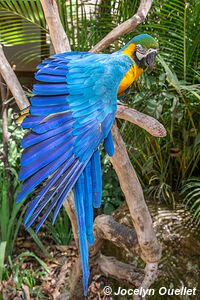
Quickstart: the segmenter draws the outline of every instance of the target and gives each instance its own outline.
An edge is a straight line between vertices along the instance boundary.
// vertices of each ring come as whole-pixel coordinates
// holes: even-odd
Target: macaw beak
[[[148,70],[148,71],[152,71],[154,69],[155,63],[157,52],[157,50],[155,49],[149,49],[148,53],[146,57],[145,63]]]

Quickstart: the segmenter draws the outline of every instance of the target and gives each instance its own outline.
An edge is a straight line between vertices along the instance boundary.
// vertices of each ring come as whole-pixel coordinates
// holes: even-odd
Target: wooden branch
[[[136,27],[144,21],[150,9],[152,4],[152,0],[141,0],[140,3],[139,7],[135,15],[121,24],[115,28],[109,33],[98,43],[91,49],[91,52],[95,52],[98,53],[107,47],[113,42],[125,34],[135,30]]]
[[[6,83],[8,87],[16,101],[17,104],[20,109],[20,110],[24,110],[26,108],[30,105],[28,100],[16,76],[13,70],[7,60],[4,54],[2,46],[0,44],[0,72]]]
[[[141,252],[138,242],[136,233],[131,229],[123,225],[118,223],[114,220],[112,216],[105,215],[101,215],[95,218],[94,227],[95,241],[94,245],[90,247],[90,262],[91,274],[89,282],[90,282],[95,274],[103,274],[106,276],[108,276],[104,269],[104,264],[101,271],[101,249],[103,240],[108,240],[112,242],[117,246],[127,251],[140,256]],[[72,298],[78,299],[82,299],[83,292],[83,288],[81,278],[81,262],[79,258],[76,262],[70,275],[69,284],[70,282],[70,289]],[[123,282],[127,280],[127,278],[123,281],[122,276],[117,273],[120,267],[128,266],[126,264],[122,264],[117,261],[112,259],[112,269],[108,271],[111,272],[113,278],[119,279]],[[124,272],[132,279],[132,268],[127,267]],[[139,274],[144,274],[144,271],[139,270]],[[142,276],[140,283],[141,284],[145,276]],[[102,261],[106,262],[106,258],[105,259]],[[116,266],[114,265],[116,261]]]
[[[9,92],[1,74],[0,75],[0,93],[2,101],[2,110],[1,114],[2,120],[2,133],[3,151],[3,156],[2,160],[4,165],[5,172],[8,180],[8,170],[9,166],[8,153],[9,153],[8,144],[9,137],[8,126],[7,114],[8,104],[7,106],[6,101],[8,98],[8,94]]]
[[[118,105],[118,109],[117,112],[116,117],[121,119],[126,120],[144,129],[153,136],[158,137],[165,137],[166,135],[166,131],[163,125],[158,121],[152,117],[140,112],[136,110],[122,105]]]
[[[49,30],[52,43],[56,53],[69,52],[71,51],[71,49],[68,38],[65,32],[60,19],[59,14],[58,8],[57,4],[55,0],[40,0],[42,6]]]
[[[84,293],[83,289],[82,278],[82,272],[81,261],[80,256],[76,261],[74,265],[73,266],[72,273],[71,271],[70,277],[68,283],[69,281],[70,291],[70,299],[74,299],[72,298],[75,297],[75,299],[82,299],[83,297],[83,293]]]
[[[127,285],[127,284],[133,287],[137,287],[141,286],[141,284],[144,278],[144,271],[133,266],[133,265],[120,262],[116,258],[112,257],[107,257],[101,254],[96,263],[98,266],[98,274],[103,274],[104,276],[113,278],[122,283]]]
[[[115,152],[114,156],[110,158],[119,180],[121,188],[124,193],[128,207],[130,212],[134,227],[137,233],[138,241],[141,248],[141,258],[146,262],[145,275],[143,280],[140,286],[140,288],[148,289],[158,276],[158,263],[161,257],[161,250],[160,245],[157,239],[154,231],[151,217],[147,206],[144,199],[143,192],[141,186],[134,169],[131,163],[128,155],[126,149],[125,145],[117,127],[116,122],[112,129],[113,139],[114,137]],[[134,300],[139,300],[142,298],[139,296],[134,296]]]
[[[25,297],[23,297],[27,300],[31,300],[29,287],[27,285],[23,284],[22,285],[22,289],[24,293],[24,294]]]
[[[108,240],[115,244],[116,246],[121,248],[130,253],[130,252],[139,256],[141,255],[141,251],[135,231],[128,227],[115,221],[112,216],[104,215],[100,215],[95,218],[94,226],[95,238],[97,239],[101,239]]]
[[[150,214],[144,199],[143,192],[141,186],[134,169],[131,163],[127,153],[125,145],[117,127],[116,122],[113,127],[112,132],[115,143],[115,152],[114,156],[110,158],[119,179],[120,185],[123,192],[125,196],[126,200],[133,222],[134,227],[137,233],[139,245],[140,245],[142,254],[141,256],[146,263],[151,262],[158,262],[161,256],[160,247],[155,235],[153,228]]]
[[[94,275],[101,274],[106,277],[110,277],[118,281],[123,284],[129,285],[133,287],[140,287],[145,278],[145,274],[144,270],[135,267],[135,266],[118,261],[115,257],[108,257],[103,255],[99,253],[99,256],[94,260],[92,260],[90,278],[90,283]],[[71,292],[70,299],[83,299],[83,290],[81,274],[80,270],[81,268],[81,262],[79,258],[74,265],[69,281],[70,285],[70,290]]]

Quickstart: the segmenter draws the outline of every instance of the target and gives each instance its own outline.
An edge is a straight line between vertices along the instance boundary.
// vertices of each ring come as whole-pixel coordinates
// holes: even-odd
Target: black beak
[[[152,71],[155,65],[156,56],[157,54],[157,50],[152,50],[146,57],[146,65],[148,70],[151,71]]]

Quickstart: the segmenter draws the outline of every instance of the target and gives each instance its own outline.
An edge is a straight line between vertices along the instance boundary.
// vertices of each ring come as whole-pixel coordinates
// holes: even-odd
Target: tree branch
[[[0,75],[0,92],[2,103],[2,111],[1,115],[2,119],[2,133],[3,151],[3,156],[2,160],[4,165],[4,167],[8,180],[8,172],[9,164],[8,155],[9,151],[8,146],[8,142],[9,136],[8,127],[7,112],[8,106],[6,103],[6,101],[8,97],[9,92],[5,83],[3,79],[1,73]]]
[[[151,217],[147,206],[145,202],[143,192],[141,186],[134,169],[131,163],[127,153],[125,145],[117,127],[116,122],[112,128],[112,132],[115,143],[115,152],[114,156],[110,158],[119,179],[120,185],[125,197],[133,222],[134,227],[137,233],[139,245],[140,245],[142,254],[141,256],[146,263],[151,262],[158,262],[161,256],[160,247],[156,237],[153,229]]]
[[[122,283],[127,285],[128,284],[132,286],[133,287],[137,287],[141,286],[141,284],[144,278],[144,271],[133,266],[133,265],[120,262],[114,257],[107,257],[101,254],[99,258],[98,258],[96,262],[98,266],[97,272],[99,275],[99,273],[107,277],[110,277],[115,279]]]
[[[8,87],[15,99],[17,104],[20,109],[20,110],[24,110],[26,108],[30,105],[28,100],[16,76],[13,70],[7,60],[4,54],[2,46],[0,44],[0,72],[6,83]]]
[[[153,136],[158,137],[165,137],[166,135],[166,131],[163,125],[158,121],[152,117],[140,112],[136,110],[122,105],[118,105],[118,107],[116,117],[122,119],[126,120],[144,129]]]
[[[128,227],[115,221],[112,216],[104,215],[100,215],[95,218],[94,227],[95,236],[97,239],[101,239],[108,240],[115,244],[118,247],[130,253],[130,252],[137,255],[141,256],[141,251],[135,231]]]
[[[40,0],[42,6],[49,30],[52,43],[56,53],[69,52],[71,51],[71,49],[68,38],[65,32],[60,19],[59,14],[58,8],[57,4],[55,0],[51,1],[52,0]]]
[[[136,27],[144,21],[150,9],[152,4],[152,0],[141,0],[140,3],[139,7],[135,15],[121,24],[115,28],[109,33],[98,43],[89,51],[98,53],[107,47],[113,42],[117,39],[125,34],[135,30]]]

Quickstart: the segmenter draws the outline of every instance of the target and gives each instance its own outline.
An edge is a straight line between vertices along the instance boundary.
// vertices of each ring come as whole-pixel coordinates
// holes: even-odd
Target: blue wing
[[[91,245],[94,240],[92,228],[93,224],[93,207],[99,207],[101,202],[102,188],[100,155],[98,147],[104,140],[104,147],[109,155],[113,155],[114,151],[111,130],[117,107],[117,93],[120,82],[133,63],[127,56],[117,54],[113,55],[72,52],[55,55],[38,66],[38,71],[35,78],[40,82],[34,85],[33,92],[35,96],[31,98],[30,114],[22,123],[23,128],[31,129],[22,141],[23,150],[19,179],[24,181],[22,189],[17,197],[19,202],[37,187],[38,193],[29,205],[25,215],[25,224],[28,229],[36,220],[40,216],[36,229],[38,231],[47,218],[51,211],[53,211],[53,223],[59,211],[70,190],[74,187],[75,203],[78,221],[80,244],[80,249],[82,261],[84,291],[86,295],[89,275],[88,258],[88,241]]]

